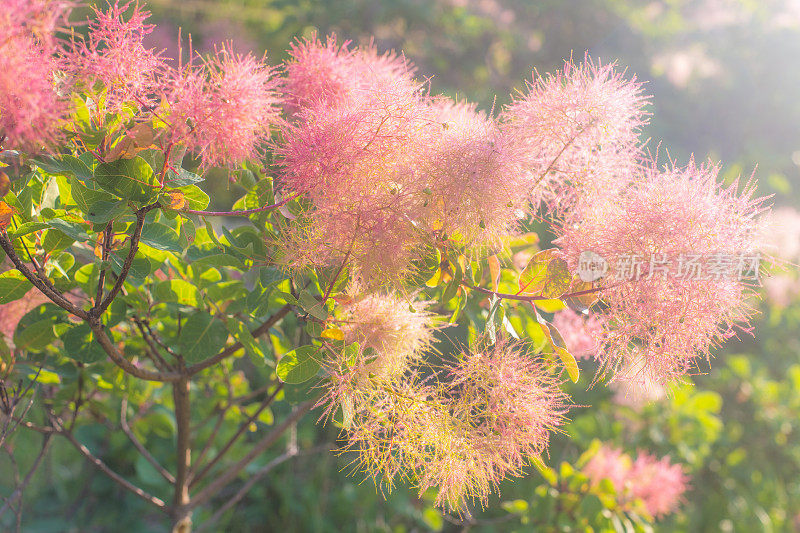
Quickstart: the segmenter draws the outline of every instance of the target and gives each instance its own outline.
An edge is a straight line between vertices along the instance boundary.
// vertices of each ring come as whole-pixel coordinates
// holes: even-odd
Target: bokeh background
[[[788,0],[190,0],[148,0],[156,26],[149,43],[176,58],[179,27],[200,53],[231,40],[236,51],[268,55],[272,64],[280,64],[292,39],[333,32],[360,45],[373,41],[380,50],[401,49],[417,65],[420,76],[430,77],[432,91],[474,101],[487,112],[506,104],[535,69],[542,73],[558,69],[566,58],[582,59],[586,53],[605,62],[616,61],[645,82],[652,99],[652,119],[644,134],[652,150],[683,163],[689,158],[722,160],[725,179],[756,173],[761,194],[771,195],[779,208],[774,230],[775,252],[792,264],[800,261],[800,161],[800,1]],[[720,347],[707,373],[675,387],[648,405],[623,405],[602,385],[588,391],[585,378],[573,390],[576,403],[593,407],[575,409],[565,433],[553,441],[549,463],[573,462],[595,437],[633,451],[640,447],[685,463],[693,481],[681,512],[659,523],[657,531],[800,531],[800,284],[795,267],[778,268],[767,281],[753,322],[755,335]],[[384,496],[358,475],[348,476],[348,458],[320,452],[289,461],[256,486],[219,527],[219,531],[456,531],[461,529],[406,486]],[[30,489],[26,531],[97,531],[148,530],[136,517],[136,507],[104,497],[110,484],[67,450],[49,455],[46,475]],[[483,521],[472,530],[512,531],[501,502],[530,499],[543,480],[536,472],[502,489],[476,517]],[[297,429],[297,439],[303,447],[336,441],[338,429],[314,425],[313,418]],[[223,206],[233,194],[220,179],[214,200]],[[146,486],[150,474],[145,467],[130,473]]]

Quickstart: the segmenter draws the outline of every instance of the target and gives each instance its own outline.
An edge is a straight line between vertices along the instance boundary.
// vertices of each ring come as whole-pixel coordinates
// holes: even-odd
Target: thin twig
[[[11,496],[10,495],[1,509],[0,507],[0,516],[2,516],[15,501],[22,496],[23,491],[32,480],[34,474],[40,465],[49,448],[53,434],[52,433],[43,435],[43,441],[41,449],[30,469],[22,481]]]
[[[108,307],[122,288],[128,275],[138,249],[145,218],[150,211],[161,207],[160,203],[157,202],[152,204],[145,206],[135,212],[137,220],[134,228],[134,232],[130,239],[130,248],[122,267],[119,275],[114,285],[100,305],[92,309],[92,315],[99,317]]]
[[[155,371],[139,368],[126,359],[118,350],[106,333],[104,327],[97,318],[92,318],[89,323],[96,340],[105,351],[112,361],[129,374],[144,380],[162,382],[176,382],[184,376],[180,373]]]
[[[30,271],[21,260],[16,253],[8,235],[4,229],[0,229],[0,246],[18,270],[41,292],[56,304],[79,318],[86,320],[89,316],[87,312],[78,308],[68,300],[57,290],[42,279]]]
[[[536,295],[527,296],[516,294],[502,293],[479,287],[466,283],[462,283],[463,286],[484,294],[497,296],[498,298],[511,300],[528,302],[576,297],[595,293],[606,289],[609,287],[599,287],[571,293],[566,293],[557,297],[534,296]]]
[[[141,320],[135,315],[133,315],[134,321],[148,347],[147,353],[148,353],[154,364],[160,371],[169,371],[173,369],[170,366],[158,352],[158,348],[155,343],[154,340],[145,330]]]
[[[180,212],[203,216],[247,216],[258,213],[273,210],[286,204],[300,196],[300,193],[295,193],[276,203],[261,207],[247,210],[223,211],[209,211],[185,209],[180,209]]]
[[[104,230],[103,235],[101,258],[104,263],[108,261],[110,248],[113,236],[112,233],[112,222],[109,222]],[[106,273],[107,269],[105,267],[100,270],[94,305],[95,307],[99,305],[103,298],[103,291],[105,283]]]
[[[82,455],[119,485],[137,496],[163,510],[167,509],[164,501],[148,493],[142,489],[132,484],[110,468],[107,464],[97,457],[70,432],[65,431],[57,421],[52,413],[50,413],[51,420],[58,434],[64,436]]]
[[[244,434],[247,429],[272,402],[278,394],[283,388],[283,383],[280,383],[272,394],[267,397],[261,404],[258,409],[241,424],[234,435],[230,438],[222,448],[211,461],[196,474],[191,475],[190,488],[199,481],[223,458],[240,437]]]
[[[127,414],[128,400],[126,395],[122,400],[120,415],[120,424],[121,428],[135,447],[150,464],[171,484],[175,484],[175,477],[160,464],[137,438],[130,427],[127,421]]]
[[[240,473],[245,468],[257,457],[273,445],[285,431],[311,410],[317,401],[319,397],[308,400],[299,405],[271,432],[255,445],[251,449],[241,460],[227,468],[223,473],[203,489],[191,500],[190,507],[195,508],[206,503],[223,488],[235,479]]]

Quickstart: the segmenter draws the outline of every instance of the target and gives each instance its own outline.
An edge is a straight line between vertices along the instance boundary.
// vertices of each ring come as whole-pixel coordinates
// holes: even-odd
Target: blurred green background
[[[664,0],[660,1],[578,0],[149,0],[154,22],[158,25],[148,42],[175,57],[178,27],[193,36],[194,47],[202,52],[231,39],[236,50],[267,54],[273,64],[283,61],[288,44],[296,37],[331,33],[364,45],[372,39],[380,50],[401,49],[431,81],[433,91],[475,101],[486,111],[504,104],[532,73],[554,71],[570,56],[580,60],[585,52],[606,62],[615,60],[646,83],[646,91],[653,95],[652,120],[645,133],[651,148],[682,163],[691,155],[722,160],[725,177],[757,173],[761,194],[774,194],[775,205],[798,206],[800,183],[800,2],[792,0]],[[775,275],[784,282],[759,303],[754,338],[746,336],[719,349],[707,375],[695,376],[691,383],[674,388],[667,398],[638,410],[614,404],[611,392],[601,385],[586,392],[592,369],[582,362],[583,380],[572,388],[576,404],[592,406],[573,410],[567,432],[553,440],[549,464],[573,463],[595,437],[634,451],[641,447],[687,464],[693,481],[681,512],[655,526],[657,531],[800,531],[800,306],[796,271],[790,268]],[[405,486],[384,498],[371,482],[347,475],[349,458],[323,452],[289,461],[258,485],[218,527],[220,531],[458,531],[462,529]],[[140,503],[132,498],[111,502],[101,497],[110,482],[95,474],[74,454],[65,450],[48,456],[48,478],[28,489],[33,499],[25,521],[29,531],[127,531],[126,519],[147,531],[139,519]],[[501,503],[518,499],[535,502],[535,490],[545,482],[534,472],[522,480],[504,485],[478,519],[473,531],[537,531],[502,510]],[[301,448],[337,440],[337,428],[316,426],[312,417],[297,429]],[[789,242],[798,242],[800,228],[781,228]],[[85,501],[74,501],[83,490]],[[215,196],[224,205],[226,194]]]

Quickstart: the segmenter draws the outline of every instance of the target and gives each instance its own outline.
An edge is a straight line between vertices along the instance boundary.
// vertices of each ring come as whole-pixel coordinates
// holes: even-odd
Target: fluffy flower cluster
[[[667,456],[660,459],[641,451],[634,460],[619,449],[603,446],[592,457],[584,467],[582,471],[595,485],[604,479],[611,481],[621,502],[625,504],[630,504],[638,500],[642,503],[649,514],[657,518],[662,517],[675,511],[679,507],[683,495],[687,488],[688,478],[680,464],[672,464]]]
[[[663,171],[651,166],[615,198],[584,203],[571,213],[562,227],[557,242],[571,267],[576,270],[581,252],[589,250],[601,256],[611,265],[602,298],[606,305],[602,312],[604,325],[599,345],[603,361],[611,371],[635,368],[657,381],[666,381],[689,370],[699,358],[708,357],[709,350],[716,342],[734,335],[733,325],[747,319],[751,311],[746,301],[748,286],[734,271],[719,276],[711,272],[714,257],[730,257],[734,267],[742,255],[754,255],[761,240],[761,224],[757,216],[762,201],[753,197],[753,188],[749,183],[740,194],[736,183],[726,188],[717,183],[717,166],[697,166],[691,161],[685,168],[671,167]],[[677,272],[680,258],[699,257],[702,271]],[[643,358],[643,365],[630,365],[636,358]],[[638,258],[639,264],[631,269],[631,257]],[[664,266],[656,262],[666,260]]]
[[[421,493],[430,488],[438,489],[436,504],[462,512],[470,499],[485,502],[488,495],[506,477],[520,474],[529,457],[543,453],[547,446],[550,432],[561,424],[566,410],[566,396],[541,365],[513,345],[501,344],[481,353],[463,354],[459,362],[449,366],[439,375],[440,381],[411,379],[403,381],[377,395],[367,407],[356,413],[356,420],[348,437],[350,448],[359,452],[357,461],[362,468],[376,479],[383,479],[391,486],[397,476],[415,480]]]
[[[534,204],[542,202],[553,211],[567,209],[582,196],[612,195],[630,180],[640,154],[638,135],[647,118],[644,108],[648,100],[635,78],[629,80],[612,65],[602,65],[588,59],[582,64],[566,63],[562,72],[548,76],[535,75],[526,92],[517,98],[503,113],[503,129],[512,141],[520,145],[526,170],[538,186],[530,190]]]
[[[539,79],[497,119],[478,113],[473,105],[427,95],[413,76],[413,66],[396,54],[378,55],[372,47],[351,49],[330,38],[323,43],[316,39],[299,42],[291,50],[292,59],[286,66],[287,105],[296,120],[284,131],[285,142],[277,149],[289,188],[306,196],[312,205],[304,225],[290,234],[285,263],[292,266],[354,264],[367,280],[399,279],[409,272],[411,259],[424,245],[448,237],[476,248],[496,244],[497,238],[516,229],[518,218],[531,210],[530,201],[546,197],[549,203],[572,204],[577,193],[609,192],[612,184],[628,181],[639,152],[636,143],[638,128],[645,121],[640,84],[627,80],[611,66],[567,64],[561,75]]]
[[[614,391],[613,402],[618,405],[626,406],[637,410],[651,403],[659,401],[666,397],[667,392],[663,383],[653,378],[651,373],[641,371],[645,361],[641,358],[632,360],[620,373],[622,379],[613,379],[609,384],[609,388]]]
[[[270,128],[280,122],[280,97],[273,69],[254,57],[234,54],[224,46],[208,59],[194,57],[188,66],[170,67],[157,51],[145,46],[144,39],[154,29],[147,21],[150,14],[137,3],[115,1],[105,10],[95,9],[86,38],[63,45],[52,36],[58,22],[66,17],[68,3],[54,0],[11,0],[11,4],[0,13],[0,67],[6,75],[0,78],[0,138],[5,146],[22,147],[33,151],[60,138],[59,127],[69,108],[69,92],[82,91],[100,105],[92,107],[94,125],[103,125],[107,111],[133,113],[135,121],[155,123],[160,130],[157,142],[165,149],[178,145],[198,153],[204,166],[238,166],[246,160],[259,158],[271,134]]]
[[[359,350],[357,354],[345,350],[338,352],[326,362],[330,379],[330,384],[326,398],[329,413],[339,405],[346,410],[361,409],[381,387],[394,384],[401,380],[413,366],[421,360],[424,354],[433,345],[433,315],[424,311],[425,302],[409,302],[393,294],[377,293],[359,296],[345,306],[338,324],[348,345],[358,342]]]
[[[598,352],[599,342],[603,327],[601,319],[594,313],[586,315],[577,313],[571,309],[567,308],[556,313],[553,320],[553,324],[562,336],[566,344],[566,348],[573,356],[581,358],[591,358],[599,356]]]
[[[167,73],[164,89],[169,107],[167,114],[168,132],[166,141],[168,145],[183,144],[190,150],[200,155],[204,166],[238,165],[249,159],[257,159],[262,155],[261,148],[270,138],[270,126],[280,122],[279,96],[276,90],[278,83],[274,76],[274,70],[250,55],[242,56],[222,46],[214,57],[197,65],[189,65]]]
[[[95,8],[87,39],[73,42],[63,59],[63,65],[76,79],[90,89],[97,83],[101,84],[105,92],[105,106],[108,111],[117,112],[124,103],[135,102],[143,105],[151,103],[159,89],[159,77],[166,67],[157,52],[144,46],[143,40],[155,27],[145,23],[150,13],[131,1],[121,5],[118,0],[105,11]]]
[[[58,127],[67,110],[67,104],[57,91],[57,78],[58,64],[54,56],[58,44],[54,34],[59,24],[67,19],[70,3],[58,0],[7,0],[3,5],[0,15],[0,75],[0,148],[14,148],[35,151],[42,147],[51,145],[59,138]]]
[[[316,37],[294,43],[289,51],[290,59],[285,66],[283,89],[286,95],[286,106],[292,113],[321,106],[333,107],[344,103],[377,96],[406,95],[417,92],[422,86],[413,79],[414,67],[405,58],[394,53],[379,54],[374,46],[350,49],[350,42],[339,44],[332,34],[323,42]]]

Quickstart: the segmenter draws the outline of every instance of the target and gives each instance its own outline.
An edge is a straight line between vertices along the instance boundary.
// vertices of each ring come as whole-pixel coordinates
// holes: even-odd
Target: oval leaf
[[[316,358],[318,348],[313,346],[304,346],[286,353],[280,360],[276,369],[277,376],[285,383],[296,384],[302,383],[311,379],[316,375],[320,368],[320,365]]]
[[[186,361],[192,363],[201,361],[215,355],[223,349],[228,337],[228,331],[223,323],[213,318],[210,314],[203,312],[198,312],[190,316],[182,328],[179,338],[179,348]]]

